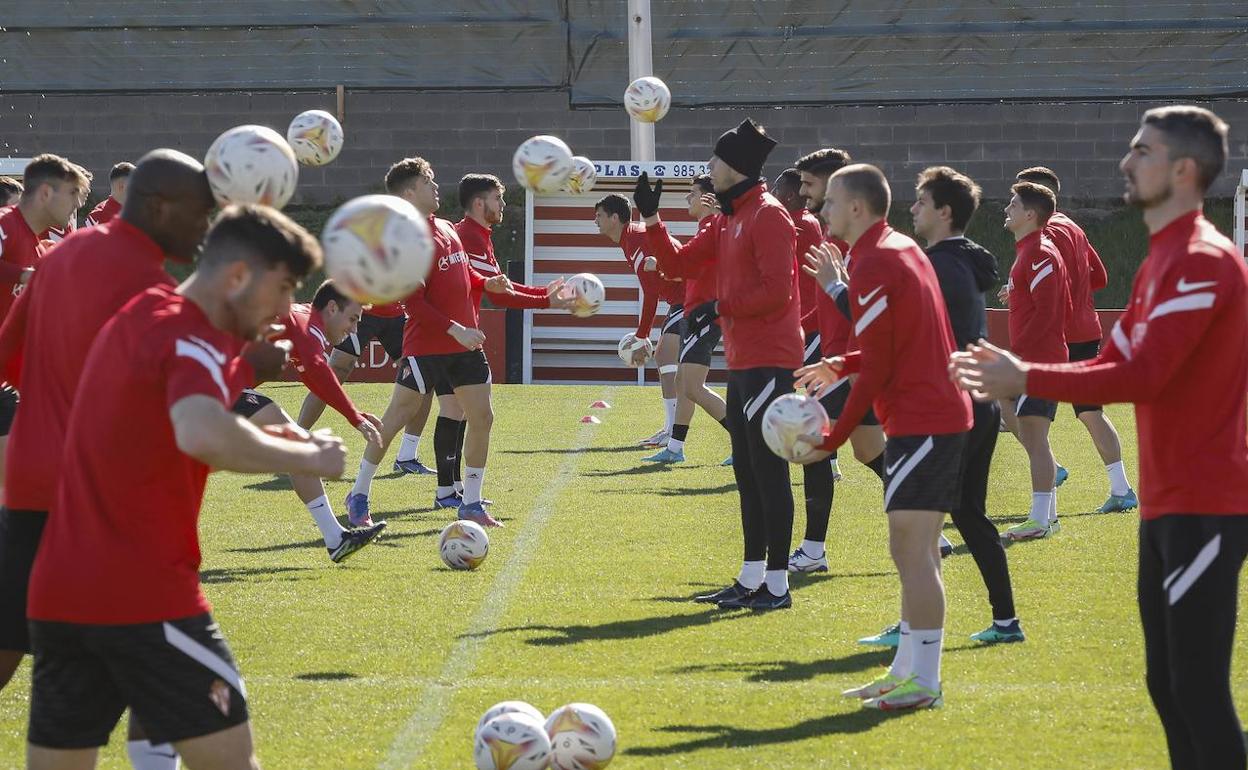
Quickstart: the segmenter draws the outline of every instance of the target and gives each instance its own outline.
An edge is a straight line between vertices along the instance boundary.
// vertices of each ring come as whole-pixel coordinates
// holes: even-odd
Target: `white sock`
[[[1053,493],[1033,492],[1031,508],[1029,513],[1029,517],[1032,521],[1041,522],[1047,522],[1052,508]]]
[[[1122,496],[1129,493],[1131,489],[1126,477],[1123,461],[1119,461],[1105,466],[1110,484],[1110,494],[1116,496]]]
[[[336,548],[341,542],[341,537],[344,530],[335,517],[332,508],[326,495],[323,495],[307,503],[306,506],[323,536],[325,544],[328,548]]]
[[[913,671],[913,639],[909,623],[903,620],[900,624],[899,642],[889,673],[893,676],[900,679],[908,678]]]
[[[356,480],[351,492],[352,495],[357,494],[362,494],[368,497],[371,493],[371,484],[374,476],[379,466],[370,462],[362,458]]]
[[[763,584],[766,573],[766,561],[745,561],[736,581],[749,590],[755,590]]]
[[[153,745],[148,740],[133,740],[127,742],[127,753],[134,770],[177,770],[179,766],[179,758],[171,743]]]
[[[399,462],[416,460],[420,439],[420,434],[414,435],[410,434],[405,431],[403,434],[401,444],[396,459]]]
[[[803,540],[800,547],[803,552],[815,560],[825,555],[825,543],[820,541]]]
[[[677,453],[683,452],[685,441],[681,440],[677,440],[673,438],[668,438],[667,449],[672,452]]]
[[[1050,494],[1049,510],[1048,513],[1049,517],[1048,519],[1049,523],[1053,523],[1058,520],[1056,487],[1055,486]]]
[[[928,630],[912,629],[910,633],[913,658],[913,671],[919,685],[935,690],[940,690],[940,667],[943,644],[943,629],[937,628]]]
[[[456,493],[456,490],[454,486],[436,486],[436,496],[439,498],[443,498],[448,497]]]
[[[952,548],[952,544],[942,532],[939,536],[939,546],[942,548]]]
[[[670,434],[674,424],[677,402],[677,398],[664,398],[665,418],[665,431]]]
[[[460,481],[454,481],[452,489],[453,489],[454,493],[463,496],[465,488],[464,482]]]
[[[765,575],[765,583],[769,592],[775,596],[783,596],[788,590],[788,573],[787,568],[780,570],[766,570]]]
[[[831,468],[834,478],[842,475],[840,471],[838,462],[838,458],[833,457],[830,461]]]
[[[477,468],[465,466],[464,472],[463,500],[465,505],[480,502],[482,498],[482,489],[485,471],[485,468]]]
[[[1013,617],[1008,619],[994,619],[993,622],[997,627],[1003,628],[1007,627],[1017,622],[1017,617]]]

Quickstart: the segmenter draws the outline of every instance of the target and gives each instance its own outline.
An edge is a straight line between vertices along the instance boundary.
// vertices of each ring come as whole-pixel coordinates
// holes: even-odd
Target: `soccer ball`
[[[574,169],[569,177],[565,188],[567,192],[578,194],[589,193],[595,185],[597,178],[596,172],[593,162],[585,156],[573,156]]]
[[[540,135],[531,138],[522,143],[513,155],[513,172],[519,183],[529,190],[540,193],[553,193],[562,189],[567,182],[575,167],[572,153],[567,144],[557,137],[546,135]]]
[[[671,92],[664,82],[654,76],[644,76],[635,80],[629,85],[624,94],[624,105],[627,112],[633,119],[643,123],[654,123],[662,119],[671,107]]]
[[[635,367],[644,366],[645,361],[649,359],[653,353],[649,338],[637,338],[634,332],[629,332],[621,338],[617,351],[620,358],[626,366]],[[633,363],[633,355],[636,351],[645,349],[645,355],[640,364]]]
[[[447,566],[457,570],[474,570],[487,558],[489,547],[489,538],[484,528],[472,521],[458,520],[449,524],[442,530],[439,540],[439,547],[442,560]]]
[[[513,700],[511,701],[504,701],[496,704],[486,711],[480,719],[474,733],[474,741],[486,724],[496,717],[508,713],[518,713],[525,714],[544,724],[545,718],[538,709],[526,702]]]
[[[363,304],[392,302],[406,297],[426,278],[431,266],[434,245],[427,222],[409,202],[395,196],[375,194],[358,197],[340,206],[327,221],[322,234],[326,272],[344,293]]]
[[[762,434],[765,442],[776,455],[791,462],[801,462],[806,459],[815,451],[815,447],[797,437],[804,435],[815,436],[823,435],[830,426],[828,415],[817,399],[804,395],[790,393],[775,399],[765,410],[762,420]]]
[[[529,714],[518,712],[502,713],[489,721],[478,731],[474,744],[474,760],[478,770],[545,770],[550,762],[551,744],[543,723]]]
[[[287,132],[287,139],[299,163],[310,166],[321,166],[329,163],[337,157],[343,146],[344,134],[341,125],[334,116],[324,110],[308,110],[297,115],[291,122]]]
[[[291,199],[297,183],[298,167],[295,155],[289,144],[274,130],[260,125],[244,125],[230,129],[221,135],[210,145],[204,160],[205,171],[214,196],[221,206],[232,204],[261,204],[280,209]]]
[[[605,288],[600,280],[596,275],[589,273],[579,273],[568,278],[560,289],[559,296],[564,299],[574,299],[573,306],[568,310],[576,317],[587,318],[597,313],[605,299]]]
[[[544,724],[551,743],[550,766],[552,770],[599,770],[607,766],[615,755],[617,735],[615,728],[608,716],[596,706],[583,703],[572,703],[557,709]]]

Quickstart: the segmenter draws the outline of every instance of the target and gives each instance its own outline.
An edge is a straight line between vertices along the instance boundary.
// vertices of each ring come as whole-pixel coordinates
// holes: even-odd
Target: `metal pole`
[[[649,0],[628,0],[629,81],[653,74],[651,23]],[[655,141],[654,124],[630,120],[631,157],[636,161],[655,161]]]

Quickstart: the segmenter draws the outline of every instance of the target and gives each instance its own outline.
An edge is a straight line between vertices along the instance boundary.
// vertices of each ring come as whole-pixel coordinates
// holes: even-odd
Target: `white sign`
[[[608,178],[635,178],[645,171],[651,178],[677,178],[686,179],[709,173],[707,162],[619,161],[595,161],[594,165],[597,176],[601,179]]]

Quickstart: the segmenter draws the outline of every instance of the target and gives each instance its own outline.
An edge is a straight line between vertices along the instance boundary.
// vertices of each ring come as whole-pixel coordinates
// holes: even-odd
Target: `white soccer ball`
[[[308,110],[297,115],[290,124],[287,133],[287,139],[299,163],[310,166],[321,166],[329,163],[337,157],[343,146],[344,134],[340,123],[334,116],[324,110]]]
[[[574,168],[568,179],[565,188],[567,192],[574,194],[581,194],[588,193],[593,189],[597,179],[596,170],[592,161],[584,156],[573,156]]]
[[[441,558],[447,566],[457,570],[474,570],[486,559],[489,549],[489,538],[484,528],[472,521],[458,520],[447,525],[440,534],[439,547]]]
[[[572,703],[557,709],[547,720],[545,726],[551,742],[550,770],[600,770],[609,764],[616,752],[617,734],[615,728],[608,716],[596,706],[583,703]]]
[[[375,194],[358,197],[342,205],[329,218],[322,233],[326,272],[344,293],[363,304],[393,302],[406,297],[426,279],[431,266],[434,244],[426,219],[408,202],[395,196]]]
[[[244,125],[230,129],[221,135],[210,145],[204,160],[205,171],[214,196],[220,205],[225,206],[232,203],[245,204],[261,204],[280,209],[289,201],[295,190],[298,177],[298,166],[295,155],[289,144],[273,129],[257,125]]]
[[[597,313],[605,299],[605,288],[602,282],[596,275],[589,273],[580,273],[572,276],[565,281],[559,292],[559,296],[564,299],[572,299],[573,303],[569,310],[572,315],[582,318],[587,318]]]
[[[519,146],[513,157],[513,172],[518,182],[526,188],[539,193],[556,193],[564,187],[575,166],[572,153],[567,144],[557,137],[546,135],[540,135],[528,139]]]
[[[624,365],[632,367],[642,367],[653,354],[652,344],[648,338],[638,338],[632,331],[622,337],[617,347],[617,352]],[[644,350],[645,354],[640,363],[634,363],[633,355],[640,350]]]
[[[645,76],[632,81],[624,93],[624,105],[627,112],[633,119],[643,123],[654,123],[662,119],[669,111],[671,104],[671,91],[663,81],[654,76]]]
[[[539,710],[527,702],[514,700],[497,703],[485,712],[480,719],[474,733],[474,741],[484,726],[494,718],[507,713],[519,713],[535,718],[538,722],[545,723],[545,717]]]
[[[801,462],[810,456],[817,448],[798,438],[803,435],[822,436],[831,424],[826,411],[816,398],[791,392],[776,399],[766,408],[762,418],[762,435],[767,445],[776,455],[791,462]]]
[[[543,723],[530,715],[518,712],[512,712],[499,715],[486,723],[478,732],[474,742],[474,760],[478,770],[545,770],[550,762],[551,744]]]

